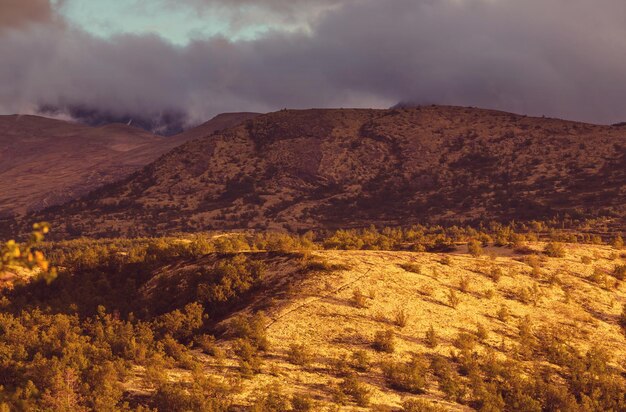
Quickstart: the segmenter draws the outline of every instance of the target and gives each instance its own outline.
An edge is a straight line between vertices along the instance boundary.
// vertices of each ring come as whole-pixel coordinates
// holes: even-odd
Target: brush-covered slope
[[[551,119],[529,117],[481,109],[433,106],[398,110],[286,110],[257,117],[240,126],[190,142],[174,150],[123,182],[107,187],[82,200],[31,218],[51,220],[59,233],[95,235],[144,234],[216,228],[277,227],[296,229],[384,224],[394,225],[425,221],[442,221],[542,218],[556,214],[614,215],[623,221],[626,198],[626,128],[601,126]]]
[[[316,244],[309,238],[266,233],[254,235],[221,234],[169,238],[80,240],[42,245],[46,256],[59,269],[57,278],[49,284],[42,280],[18,283],[3,292],[0,319],[2,405],[7,409],[45,410],[276,411],[370,410],[414,412],[467,411],[621,411],[626,409],[626,338],[626,254],[616,241],[614,246],[534,241],[534,234],[512,233],[513,244],[497,248],[483,232],[483,249],[460,232],[449,253],[433,253],[386,250],[332,250],[330,238]],[[373,233],[361,232],[364,241]]]
[[[285,395],[307,394],[325,406],[345,402],[344,410],[358,410],[359,399],[345,383],[348,376],[357,381],[369,400],[368,408],[379,407],[383,410],[397,410],[406,400],[419,398],[442,409],[405,409],[411,411],[478,410],[605,410],[610,403],[617,410],[626,406],[623,358],[626,354],[626,341],[617,321],[626,299],[623,283],[610,275],[616,266],[625,264],[611,247],[569,244],[563,258],[529,258],[504,248],[490,248],[483,257],[471,257],[463,247],[451,255],[407,252],[365,251],[322,251],[313,255],[342,270],[313,273],[301,281],[292,281],[285,294],[273,297],[265,327],[269,349],[260,355],[264,363],[260,373],[245,381],[238,399],[243,403],[262,398],[270,388],[280,387]],[[233,340],[219,343],[228,355],[227,368],[216,367],[215,359],[208,357],[209,370],[219,376],[240,370],[241,357],[237,355],[237,342]],[[390,331],[392,335],[392,348],[380,348],[378,334]],[[542,256],[543,243],[531,243],[529,249]],[[607,401],[591,401],[583,392],[588,390]],[[416,361],[413,372],[402,368]],[[540,376],[553,386],[542,387]],[[388,370],[395,365],[398,369],[395,374]]]
[[[98,187],[119,180],[158,158],[162,154],[187,141],[212,134],[216,131],[237,125],[255,114],[249,113],[230,113],[219,115],[202,125],[170,138],[156,136],[140,129],[120,124],[114,124],[98,127],[91,127],[74,123],[35,116],[0,116],[0,216],[19,214],[66,202],[84,195]]]

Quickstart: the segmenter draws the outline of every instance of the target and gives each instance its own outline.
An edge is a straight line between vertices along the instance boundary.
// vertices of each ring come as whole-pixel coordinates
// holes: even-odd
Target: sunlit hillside
[[[3,349],[0,401],[10,407],[51,410],[103,410],[216,411],[239,410],[272,411],[338,410],[423,411],[455,410],[510,411],[621,411],[626,407],[625,354],[626,255],[619,235],[608,240],[552,230],[548,238],[528,231],[516,233],[511,227],[498,227],[493,231],[479,231],[469,228],[419,228],[339,232],[322,238],[309,233],[301,237],[267,233],[197,235],[155,239],[80,240],[40,246],[59,271],[57,278],[5,283],[0,329]]]

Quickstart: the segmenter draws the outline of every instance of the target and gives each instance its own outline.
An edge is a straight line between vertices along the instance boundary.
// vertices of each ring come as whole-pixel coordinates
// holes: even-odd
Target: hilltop
[[[110,124],[98,127],[92,127],[71,122],[27,115],[0,116],[0,217],[39,210],[78,198],[103,185],[114,182],[129,175],[175,147],[188,141],[238,124],[254,115],[250,113],[230,113],[220,115],[197,127],[168,138],[157,136],[140,129],[122,124]]]
[[[253,118],[238,126],[187,143],[173,150],[123,181],[103,188],[78,201],[28,217],[28,221],[47,220],[52,222],[59,236],[107,236],[150,235],[176,232],[232,228],[303,230],[376,225],[407,225],[420,222],[445,223],[508,220],[546,219],[555,216],[585,217],[606,216],[616,227],[624,227],[626,211],[626,134],[623,127],[602,126],[545,118],[538,118],[482,109],[438,106],[391,110],[285,110]]]

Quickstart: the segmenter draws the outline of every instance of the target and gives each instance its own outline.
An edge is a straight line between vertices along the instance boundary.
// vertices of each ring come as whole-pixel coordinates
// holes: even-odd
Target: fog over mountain
[[[0,4],[0,78],[0,113],[53,113],[59,117],[72,117],[92,124],[135,119],[142,127],[167,134],[189,124],[197,124],[220,112],[243,110],[265,112],[282,108],[333,107],[389,107],[401,101],[478,106],[537,115],[555,116],[597,123],[615,123],[626,119],[626,57],[626,3],[620,0],[515,0],[330,0],[315,2],[202,0],[142,2],[133,0],[132,14],[139,10],[148,14],[158,8],[184,9],[197,19],[221,16],[226,28],[223,36],[192,35],[186,44],[176,44],[154,32],[123,32],[98,37],[64,16],[64,11],[74,0],[49,2],[40,0],[26,2],[10,0]],[[266,29],[250,37],[236,36],[239,27],[268,21]]]

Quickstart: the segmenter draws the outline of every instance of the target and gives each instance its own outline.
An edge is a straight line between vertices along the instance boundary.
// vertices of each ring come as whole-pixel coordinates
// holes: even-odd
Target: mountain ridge
[[[162,154],[187,141],[235,125],[255,114],[249,113],[232,113],[220,115],[179,135],[170,137],[157,136],[142,129],[119,123],[115,123],[94,127],[68,121],[30,115],[16,115],[0,116],[0,216],[24,213],[67,202],[85,195],[96,188],[120,179],[158,158]]]
[[[556,216],[608,216],[623,228],[626,202],[626,136],[620,128],[553,119],[532,117],[491,110],[446,106],[426,106],[409,109],[330,109],[284,110],[257,117],[233,128],[183,144],[121,182],[111,185],[62,208],[30,217],[55,222],[61,235],[117,236],[122,235],[150,235],[180,231],[196,231],[216,229],[273,229],[302,230],[375,225],[403,225],[439,222],[457,223],[496,220],[546,219]]]

